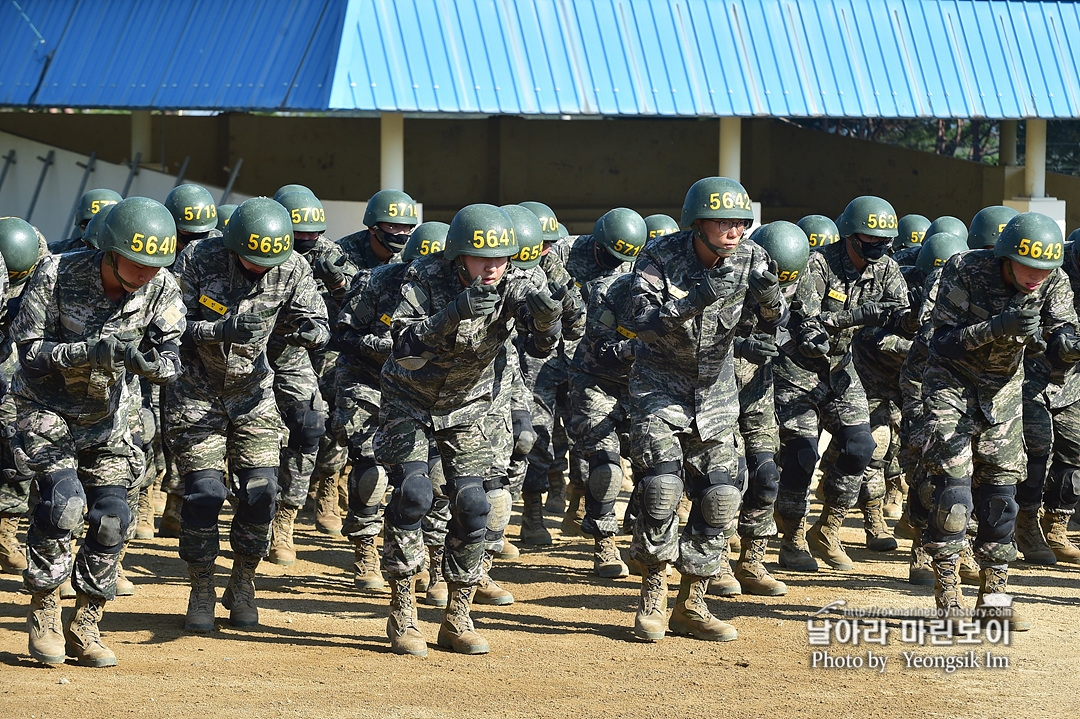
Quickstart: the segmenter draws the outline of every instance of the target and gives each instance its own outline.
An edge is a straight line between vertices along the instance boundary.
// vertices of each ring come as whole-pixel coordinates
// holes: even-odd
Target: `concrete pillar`
[[[735,117],[721,117],[719,128],[719,148],[718,175],[741,181],[741,118]]]
[[[1037,118],[1029,118],[1025,121],[1026,135],[1026,142],[1024,170],[1024,196],[1034,199],[1045,197],[1046,128],[1046,120]]]
[[[151,113],[147,111],[132,111],[131,116],[131,159],[133,160],[137,154],[141,153],[141,162],[145,163],[150,161],[152,155],[151,138]]]
[[[1018,121],[1014,120],[1001,120],[999,127],[999,165],[1012,166],[1017,165],[1017,154],[1016,150]]]
[[[393,189],[404,190],[404,146],[403,115],[399,113],[382,113],[380,119],[380,189]]]

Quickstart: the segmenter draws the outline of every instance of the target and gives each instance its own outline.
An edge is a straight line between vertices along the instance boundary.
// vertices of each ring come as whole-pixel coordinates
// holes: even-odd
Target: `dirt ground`
[[[467,657],[440,650],[434,643],[441,611],[420,605],[420,620],[431,646],[426,659],[391,655],[384,632],[388,592],[359,593],[351,584],[351,544],[316,532],[311,517],[301,514],[297,534],[299,561],[289,568],[263,563],[257,580],[261,625],[255,630],[232,630],[219,604],[217,630],[206,636],[182,631],[187,592],[185,565],[178,559],[176,540],[134,541],[125,563],[137,593],[109,604],[101,626],[107,643],[118,654],[119,666],[105,669],[40,665],[28,658],[25,619],[28,601],[18,576],[0,574],[0,718],[162,717],[570,717],[838,717],[1061,717],[1080,707],[1080,637],[1078,619],[1080,565],[1039,568],[1018,564],[1010,582],[1019,604],[1034,620],[1033,631],[1012,635],[1010,646],[971,646],[982,664],[987,650],[1008,668],[929,669],[905,666],[904,651],[926,658],[964,655],[968,648],[919,646],[901,641],[899,620],[892,622],[888,645],[869,648],[877,658],[886,657],[885,669],[866,667],[867,646],[834,645],[825,649],[834,657],[863,658],[863,668],[815,668],[806,622],[817,609],[840,598],[857,607],[931,607],[931,588],[907,584],[906,539],[897,551],[882,556],[863,550],[860,524],[850,516],[843,536],[857,565],[853,572],[775,573],[790,586],[786,597],[710,598],[714,613],[736,625],[740,638],[731,643],[711,643],[670,635],[657,644],[638,642],[631,633],[639,579],[601,580],[591,575],[591,540],[559,537],[551,548],[523,548],[520,559],[497,562],[493,575],[516,596],[511,607],[475,607],[474,619],[493,649],[487,656]],[[219,560],[218,594],[227,582],[228,556]],[[975,587],[964,587],[966,604],[974,604]],[[766,561],[775,570],[775,541]],[[517,514],[507,534],[516,537]]]

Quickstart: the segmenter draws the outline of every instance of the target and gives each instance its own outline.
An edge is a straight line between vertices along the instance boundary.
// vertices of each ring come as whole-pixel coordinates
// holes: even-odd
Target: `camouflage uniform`
[[[635,491],[642,512],[635,522],[630,557],[648,567],[671,561],[684,576],[711,577],[720,572],[723,548],[736,529],[740,492],[738,426],[739,411],[733,352],[736,326],[742,315],[750,271],[767,271],[768,257],[761,248],[746,238],[722,264],[735,270],[733,291],[702,311],[691,300],[706,272],[695,254],[692,231],[685,231],[648,242],[640,253],[634,267],[631,293],[639,345],[630,374],[631,448],[635,465],[644,469]],[[770,332],[787,319],[786,305],[781,298],[775,306],[758,308],[762,328]],[[689,521],[679,537],[676,509],[684,484],[692,502]]]
[[[125,535],[132,519],[127,499],[128,492],[143,476],[143,455],[132,436],[141,433],[141,427],[132,427],[129,375],[123,366],[112,372],[89,367],[87,342],[107,337],[138,345],[141,352],[157,349],[161,356],[154,382],[172,382],[181,372],[177,343],[185,327],[185,311],[179,288],[168,270],[160,270],[150,282],[114,303],[101,290],[102,251],[89,250],[44,258],[28,285],[23,306],[10,331],[21,361],[11,388],[18,416],[16,440],[37,478],[40,500],[32,516],[27,538],[29,567],[24,574],[24,583],[31,593],[50,592],[70,576],[76,592],[107,601],[115,598],[117,570]],[[73,560],[71,530],[81,522],[84,506],[87,510],[87,536]]]
[[[180,556],[190,564],[205,564],[219,555],[218,514],[226,496],[224,476],[227,469],[234,478],[238,505],[230,536],[233,551],[257,558],[268,555],[270,525],[277,507],[277,470],[286,429],[278,413],[273,392],[273,373],[266,355],[267,337],[247,344],[229,345],[214,337],[217,323],[235,314],[255,313],[266,323],[280,324],[293,331],[309,320],[318,332],[315,347],[329,339],[325,306],[307,264],[299,257],[290,257],[253,281],[244,275],[238,258],[223,246],[222,238],[209,238],[185,249],[174,265],[188,311],[188,329],[182,351],[187,372],[168,390],[166,409],[166,437],[185,483],[184,506],[181,515]]]

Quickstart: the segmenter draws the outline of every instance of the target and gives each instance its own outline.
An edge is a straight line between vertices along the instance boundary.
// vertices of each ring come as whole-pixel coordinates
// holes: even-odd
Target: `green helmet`
[[[921,244],[931,223],[929,219],[919,214],[909,214],[900,218],[898,224],[898,234],[893,243],[893,252]]]
[[[995,243],[994,254],[1000,258],[1007,258],[1025,266],[1037,269],[1054,269],[1061,266],[1064,254],[1063,242],[1061,229],[1054,220],[1047,216],[1036,212],[1027,212],[1018,214],[1008,222]]]
[[[916,261],[915,268],[925,276],[930,274],[935,268],[943,265],[953,255],[968,250],[967,242],[950,233],[941,232],[931,235],[927,235],[923,242]]]
[[[129,197],[118,203],[105,219],[98,234],[97,241],[101,250],[118,254],[137,264],[152,267],[167,267],[173,263],[177,247],[176,226],[172,214],[161,203],[146,197]]]
[[[518,204],[523,207],[533,212],[539,220],[544,234],[544,242],[554,242],[560,239],[559,228],[559,224],[554,213],[549,206],[539,202],[533,201],[527,201]]]
[[[835,223],[829,218],[823,215],[813,214],[804,217],[798,221],[797,225],[806,235],[811,249],[819,251],[824,247],[838,241],[840,237]]]
[[[1019,213],[1015,209],[999,205],[982,208],[973,218],[968,232],[966,236],[968,249],[980,249],[994,247],[999,236],[1009,221]]]
[[[176,223],[177,230],[185,232],[196,233],[207,232],[216,228],[217,220],[217,210],[213,199],[209,191],[197,184],[183,184],[174,188],[168,195],[165,201],[165,206],[171,213]]]
[[[779,285],[785,287],[795,283],[808,264],[810,249],[808,238],[802,229],[796,224],[782,220],[772,222],[762,226],[750,239],[768,252],[770,258],[777,263]]]
[[[224,204],[217,207],[217,215],[218,213],[216,229],[223,233],[232,215],[238,206],[235,204]]]
[[[962,221],[955,217],[951,216],[942,216],[935,219],[926,230],[926,236],[928,236],[942,232],[947,232],[956,236],[962,239],[966,239],[968,235],[968,228]]]
[[[454,259],[460,256],[491,257],[512,257],[518,250],[514,225],[508,214],[498,207],[488,204],[473,204],[460,209],[452,220],[447,234],[444,256],[448,259]]]
[[[898,233],[898,220],[895,211],[890,203],[881,198],[873,196],[861,196],[852,200],[847,206],[837,223],[838,232],[841,237],[849,237],[855,234],[862,234],[874,237],[895,238]]]
[[[283,263],[292,255],[294,242],[291,219],[287,210],[277,202],[267,197],[257,197],[247,200],[238,206],[231,218],[224,234],[224,246],[249,262],[262,267],[274,267]]]
[[[91,219],[83,233],[82,240],[88,245],[96,249],[101,249],[99,244],[101,229],[105,220],[115,207],[115,205],[109,205],[104,207]]]
[[[644,218],[648,234],[649,239],[656,237],[678,233],[679,229],[678,223],[672,218],[665,214],[654,214]]]
[[[78,225],[88,221],[103,207],[116,204],[123,199],[120,194],[110,189],[93,189],[84,193],[79,201],[76,219]]]
[[[542,228],[542,220],[531,210],[520,205],[505,205],[500,208],[509,216],[513,224],[518,245],[518,252],[510,258],[513,265],[522,269],[528,269],[538,265],[542,256],[543,246],[546,236]]]
[[[321,203],[311,192],[295,191],[283,193],[276,199],[289,212],[293,225],[294,232],[324,232],[326,228],[325,212]]]
[[[398,190],[383,190],[378,192],[368,201],[362,223],[367,227],[371,228],[381,222],[397,224],[414,225],[418,224],[418,218],[414,200],[405,192]]]
[[[442,254],[445,247],[446,238],[450,226],[446,222],[428,221],[420,224],[413,231],[401,254],[401,262],[409,263],[423,256]]]
[[[313,191],[309,188],[300,184],[287,184],[278,188],[274,194],[272,199],[279,202],[281,195],[291,192],[305,192],[309,194],[314,195]]]
[[[565,238],[569,236],[569,232],[565,225],[560,222],[558,225],[558,229],[559,239]]]
[[[10,286],[16,287],[27,281],[39,258],[39,245],[37,233],[32,225],[21,218],[13,217],[0,218],[0,251],[7,269]]]
[[[721,177],[706,177],[695,182],[688,191],[684,200],[680,223],[681,227],[688,228],[698,219],[744,219],[752,222],[754,218],[750,197],[743,186],[733,179]]]
[[[626,208],[616,208],[609,211],[599,218],[594,225],[593,239],[615,256],[625,261],[633,262],[648,238],[648,231],[643,219],[636,211]]]

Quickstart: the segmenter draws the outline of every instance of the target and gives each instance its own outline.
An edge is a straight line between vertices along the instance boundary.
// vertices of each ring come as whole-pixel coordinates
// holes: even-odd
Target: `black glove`
[[[458,322],[468,319],[494,314],[499,297],[494,285],[485,285],[478,276],[471,284],[458,295],[454,302],[448,306],[448,314],[453,321]]]
[[[924,299],[924,289],[920,286],[916,286],[909,289],[907,296],[909,306],[913,312],[918,312]]]
[[[87,345],[87,358],[91,369],[100,370],[111,373],[123,365],[127,344],[121,342],[111,335],[110,337],[88,340]]]
[[[990,325],[992,335],[996,338],[1011,336],[1018,337],[1033,336],[1039,333],[1041,322],[1039,310],[1030,308],[1003,312],[991,318]]]
[[[763,333],[756,333],[752,336],[738,341],[737,350],[738,356],[754,364],[762,365],[768,362],[770,358],[777,357],[779,353],[774,337]]]
[[[778,276],[778,264],[774,261],[770,261],[766,273],[756,269],[751,272],[748,279],[748,287],[755,300],[763,307],[771,307],[776,305],[779,301],[780,294]]]
[[[346,282],[346,277],[343,268],[346,258],[343,254],[336,262],[327,256],[319,257],[315,262],[312,269],[316,277],[322,280],[328,289],[337,289],[343,286]]]
[[[524,410],[512,410],[511,412],[514,446],[512,454],[516,457],[523,457],[529,454],[538,438],[531,421],[531,414]]]
[[[290,345],[307,348],[315,348],[321,346],[323,338],[323,334],[319,327],[312,319],[305,317],[297,330],[285,336],[285,341]]]
[[[128,371],[139,376],[154,378],[160,376],[160,355],[158,351],[152,348],[145,354],[139,351],[137,345],[131,344],[126,347],[124,355],[124,364]]]
[[[718,268],[706,269],[704,278],[690,290],[688,297],[694,306],[699,309],[703,309],[731,293],[734,283],[734,269],[730,266],[725,265]]]
[[[798,349],[800,353],[809,358],[817,358],[824,357],[828,352],[830,348],[828,334],[824,331],[820,331],[799,342]]]
[[[240,313],[217,323],[217,327],[221,340],[228,344],[247,344],[265,337],[269,334],[270,329],[265,321],[257,315],[252,313]]]
[[[562,303],[556,300],[544,290],[537,290],[526,296],[526,306],[530,313],[539,325],[550,326],[560,318],[562,311]]]
[[[635,348],[633,340],[624,340],[604,345],[597,354],[597,361],[602,366],[617,369],[632,361],[635,355]]]
[[[895,309],[890,306],[875,302],[870,302],[854,308],[851,312],[852,321],[851,326],[866,326],[883,327],[888,321]]]

